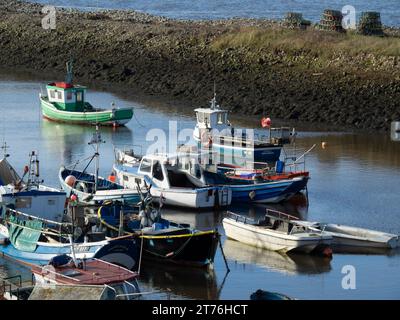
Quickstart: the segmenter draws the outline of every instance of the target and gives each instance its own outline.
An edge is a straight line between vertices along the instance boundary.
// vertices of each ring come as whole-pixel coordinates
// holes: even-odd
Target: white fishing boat
[[[276,214],[272,211],[266,214],[264,219],[258,221],[230,212],[227,217],[223,219],[223,224],[225,231],[227,237],[244,243],[253,246],[257,247],[285,253],[289,252],[316,253],[321,253],[325,255],[330,255],[331,253],[329,246],[333,240],[332,236],[328,235],[312,230],[305,226],[299,226],[292,222],[292,216],[280,213]]]
[[[296,221],[297,224],[305,226],[313,230],[318,231],[333,237],[332,245],[340,249],[348,249],[352,252],[354,252],[358,249],[366,248],[387,249],[393,249],[399,247],[399,235],[387,233],[379,231],[356,227],[337,224],[303,221]]]
[[[140,161],[139,166],[129,155],[120,162],[114,163],[113,170],[120,184],[129,189],[136,189],[139,182],[140,188],[146,185],[151,185],[150,191],[153,198],[161,200],[164,204],[174,206],[193,208],[212,208],[216,206],[225,206],[230,205],[232,198],[232,191],[227,187],[219,187],[206,185],[201,179],[202,170],[195,160],[185,155],[166,155],[156,154],[154,155],[146,155]]]

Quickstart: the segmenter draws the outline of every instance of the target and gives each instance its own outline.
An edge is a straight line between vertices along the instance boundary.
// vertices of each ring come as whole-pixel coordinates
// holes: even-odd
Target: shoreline
[[[64,64],[71,56],[75,57],[74,69],[77,82],[95,87],[110,87],[112,92],[120,91],[133,92],[138,96],[193,110],[197,107],[207,106],[213,92],[214,80],[217,88],[217,98],[221,107],[229,109],[237,116],[259,118],[264,113],[283,122],[316,123],[322,125],[360,129],[389,131],[391,121],[400,119],[400,109],[396,102],[400,100],[400,29],[392,28],[392,35],[384,39],[362,36],[343,36],[326,32],[281,30],[275,21],[252,19],[230,19],[215,21],[191,21],[175,20],[127,10],[123,12],[114,10],[87,12],[65,9],[57,11],[57,30],[45,30],[41,28],[41,5],[24,3],[12,0],[6,0],[0,6],[0,13],[4,18],[0,26],[0,42],[4,45],[1,49],[0,66],[4,69],[44,74],[44,78],[58,80],[64,79]],[[374,44],[377,48],[357,50],[348,55],[339,50],[329,55],[331,50],[347,45],[347,37],[361,46],[365,40],[367,45]],[[313,45],[316,41],[330,47],[315,52],[307,47]],[[387,40],[391,46],[381,49],[381,42]],[[305,43],[291,43],[299,38]]]

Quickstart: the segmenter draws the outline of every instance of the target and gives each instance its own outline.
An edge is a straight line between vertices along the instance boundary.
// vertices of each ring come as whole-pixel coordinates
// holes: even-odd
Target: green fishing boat
[[[49,83],[46,87],[47,94],[40,94],[40,100],[43,117],[53,121],[77,124],[96,124],[116,126],[123,125],[130,121],[133,115],[133,108],[117,108],[113,105],[107,110],[93,107],[89,102],[85,101],[86,91],[86,87],[73,84],[72,77],[72,62],[67,62],[67,76],[65,82],[57,82]]]

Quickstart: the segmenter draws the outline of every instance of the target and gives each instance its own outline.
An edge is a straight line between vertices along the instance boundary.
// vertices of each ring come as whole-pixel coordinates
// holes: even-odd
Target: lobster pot
[[[362,12],[358,25],[358,33],[365,35],[375,35],[380,36],[384,35],[383,30],[380,14],[379,12]]]
[[[343,17],[341,11],[329,9],[325,9],[323,13],[319,24],[318,27],[320,30],[331,31],[341,32],[345,32],[345,30],[342,25],[342,21]]]
[[[303,17],[301,13],[292,12],[288,12],[284,18],[281,24],[283,27],[291,29],[305,29],[312,24],[311,23],[311,22],[307,20],[303,19]]]

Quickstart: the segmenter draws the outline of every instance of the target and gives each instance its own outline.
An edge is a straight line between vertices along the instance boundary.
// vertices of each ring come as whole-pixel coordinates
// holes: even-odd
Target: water
[[[357,17],[362,11],[376,11],[381,12],[382,22],[387,25],[400,26],[400,4],[398,0],[372,0],[368,1],[360,0],[323,0],[319,1],[307,0],[287,0],[283,1],[269,0],[197,0],[193,1],[187,0],[135,0],[131,1],[123,0],[112,1],[102,0],[36,0],[36,2],[58,6],[71,7],[83,9],[95,9],[99,8],[116,9],[131,9],[157,15],[180,19],[221,19],[235,17],[281,19],[286,12],[293,11],[303,13],[304,18],[317,22],[320,18],[321,14],[324,9],[330,8],[340,10],[347,5],[352,5],[356,10]]]
[[[284,255],[257,249],[223,238],[223,245],[231,271],[227,276],[220,249],[217,253],[214,270],[208,272],[174,267],[143,266],[141,285],[144,290],[161,290],[157,298],[186,299],[248,299],[251,293],[259,289],[278,292],[301,299],[400,299],[400,279],[397,275],[400,265],[400,251],[395,251],[385,255],[335,254],[332,260],[300,255]],[[304,199],[298,198],[289,203],[267,206],[312,220],[355,225],[400,234],[400,143],[391,142],[389,135],[342,132],[327,132],[313,131],[308,128],[299,132],[298,147],[309,148],[314,142],[318,146],[307,158],[307,166],[311,173],[309,188],[310,205],[308,211],[304,207]],[[57,187],[59,166],[87,157],[94,151],[87,145],[94,128],[53,123],[41,119],[38,98],[42,84],[35,81],[13,81],[0,79],[0,142],[5,139],[10,147],[10,162],[21,173],[31,150],[38,150],[41,163],[41,174],[47,184]],[[138,144],[151,145],[152,141],[145,141],[148,131],[153,128],[163,129],[168,133],[168,121],[175,121],[178,129],[191,129],[195,125],[191,110],[183,111],[170,105],[160,103],[152,107],[104,92],[89,91],[88,100],[98,106],[108,106],[113,101],[119,106],[134,106],[137,118],[128,123],[126,128],[102,129],[103,138],[107,143],[101,146],[101,174],[107,176],[111,170],[113,159],[113,145]],[[165,218],[192,224],[201,230],[217,226],[222,233],[221,214],[212,212],[197,213],[188,211],[181,212],[164,209]],[[356,267],[356,290],[345,290],[341,288],[342,269],[346,264]],[[30,279],[29,271],[0,259],[0,276],[22,273],[25,279]],[[232,210],[253,217],[261,217],[265,211],[266,205],[252,206],[235,206]],[[258,127],[259,120],[249,120],[245,123],[239,123],[235,119],[234,124]],[[321,148],[321,141],[328,143],[326,149]]]

